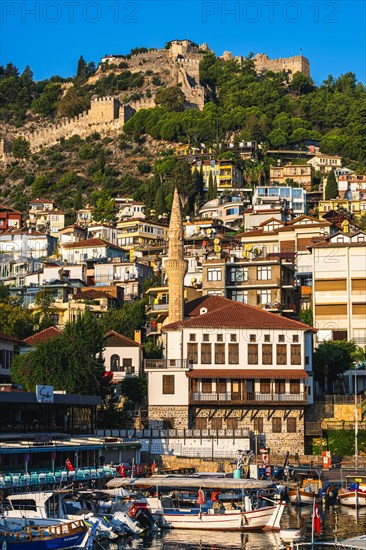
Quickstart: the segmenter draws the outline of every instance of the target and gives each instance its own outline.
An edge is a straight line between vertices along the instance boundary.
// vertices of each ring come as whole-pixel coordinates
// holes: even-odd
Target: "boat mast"
[[[355,465],[356,471],[358,468],[358,412],[357,391],[357,367],[358,365],[356,363],[355,368]]]

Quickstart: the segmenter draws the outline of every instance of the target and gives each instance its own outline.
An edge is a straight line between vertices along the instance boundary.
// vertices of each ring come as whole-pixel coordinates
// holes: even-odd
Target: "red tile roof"
[[[70,243],[62,244],[63,248],[81,248],[96,247],[103,246],[120,250],[124,250],[122,248],[104,240],[99,238],[89,238],[91,239],[86,239],[78,242],[76,243]]]
[[[111,330],[112,331],[107,332],[105,336],[109,345],[113,346],[114,345],[118,346],[117,345],[125,347],[142,347],[140,344],[133,340],[115,331]]]
[[[0,333],[0,340],[6,341],[19,345],[24,345],[24,343],[25,341],[20,340],[12,336],[2,333]]]
[[[186,372],[186,377],[191,378],[211,379],[220,378],[245,379],[262,379],[266,378],[287,379],[307,379],[309,376],[305,370],[301,369],[292,369],[284,370],[286,369],[279,370],[275,368],[271,369],[193,369]]]
[[[81,291],[77,292],[73,297],[75,300],[84,299],[89,300],[105,298],[110,299],[116,299],[116,298],[104,291],[102,291],[94,289],[87,289],[89,290]]]
[[[10,207],[2,204],[0,204],[0,210],[5,210],[14,214],[20,214],[21,216],[21,212]]]
[[[175,330],[179,328],[248,328],[290,330],[316,331],[317,330],[305,324],[264,310],[250,305],[222,298],[220,299],[225,301],[226,305],[221,306],[214,310],[202,315],[183,321],[181,321],[166,325],[162,330]]]
[[[29,337],[24,340],[28,345],[32,346],[45,342],[58,336],[62,333],[61,332],[60,330],[53,326],[51,326]]]
[[[213,295],[206,295],[190,301],[186,303],[184,307],[185,315],[189,317],[194,317],[200,315],[201,308],[206,308],[210,312],[215,310],[226,305],[228,300],[222,297]]]

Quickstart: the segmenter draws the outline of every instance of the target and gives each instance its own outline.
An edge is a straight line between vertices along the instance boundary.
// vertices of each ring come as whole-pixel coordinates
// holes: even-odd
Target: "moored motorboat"
[[[340,504],[350,507],[355,508],[362,507],[366,507],[366,476],[347,476],[346,481],[346,486],[342,488],[338,491],[338,497]]]
[[[322,484],[320,480],[310,479],[304,479],[300,485],[292,489],[288,490],[289,499],[292,504],[299,505],[312,505],[315,499],[319,499],[319,491],[322,487]]]
[[[339,501],[341,505],[348,506],[353,508],[362,507],[366,507],[366,492],[359,489],[353,489],[355,490],[347,489],[339,489],[338,495]]]
[[[82,520],[78,520],[57,525],[51,525],[47,527],[31,527],[31,526],[8,529],[5,520],[0,527],[0,543],[2,546],[2,550],[14,550],[22,548],[32,550],[66,550],[74,548],[84,548],[87,544],[89,537],[89,532],[88,528]]]

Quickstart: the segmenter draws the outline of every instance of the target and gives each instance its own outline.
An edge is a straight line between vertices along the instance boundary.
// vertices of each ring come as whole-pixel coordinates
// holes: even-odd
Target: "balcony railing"
[[[305,422],[305,431],[306,435],[321,435],[323,430],[336,430],[340,431],[347,430],[355,430],[355,421],[343,421],[323,420],[325,421],[309,422]],[[366,422],[358,422],[358,430],[366,430]]]
[[[189,363],[187,360],[175,359],[148,359],[144,361],[145,370],[152,369],[189,369]]]
[[[228,403],[232,402],[239,403],[300,403],[307,402],[307,393],[304,392],[296,394],[288,393],[275,393],[273,392],[266,394],[258,392],[213,392],[209,393],[197,392],[191,392],[191,403]]]

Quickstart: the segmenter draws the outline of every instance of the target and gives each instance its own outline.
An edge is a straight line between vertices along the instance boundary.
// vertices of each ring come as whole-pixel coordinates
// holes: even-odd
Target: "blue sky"
[[[65,77],[75,75],[78,57],[82,54],[87,61],[98,62],[105,53],[128,53],[132,47],[141,46],[161,48],[166,41],[176,38],[188,38],[199,43],[206,42],[220,56],[224,50],[232,51],[235,55],[262,52],[271,57],[285,57],[301,53],[310,59],[312,77],[318,85],[330,74],[337,76],[348,71],[355,72],[359,80],[365,83],[366,49],[365,31],[366,19],[365,13],[366,2],[351,0],[313,0],[289,1],[271,0],[232,2],[190,0],[186,1],[90,0],[44,0],[30,1],[2,0],[0,4],[1,12],[1,39],[0,45],[1,65],[11,61],[22,70],[28,63],[38,80],[57,74]]]

